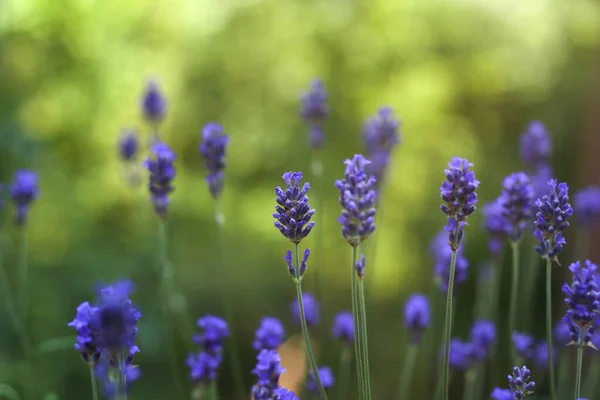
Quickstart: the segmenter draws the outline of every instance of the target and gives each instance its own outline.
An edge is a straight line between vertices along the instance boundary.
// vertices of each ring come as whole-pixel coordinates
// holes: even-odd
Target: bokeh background
[[[29,229],[32,342],[37,349],[32,380],[47,399],[79,399],[88,397],[88,374],[71,343],[75,334],[67,326],[80,302],[93,299],[96,282],[128,277],[138,284],[134,300],[143,312],[139,335],[141,378],[135,385],[131,398],[168,399],[171,385],[166,363],[168,346],[161,342],[156,265],[157,223],[144,184],[132,184],[117,153],[117,141],[123,127],[136,127],[147,140],[150,127],[141,119],[140,102],[147,79],[157,79],[168,100],[168,112],[159,134],[178,153],[176,187],[169,210],[169,254],[176,268],[176,281],[194,318],[219,311],[221,290],[229,290],[236,306],[236,332],[246,372],[254,366],[253,333],[262,315],[281,317],[289,333],[300,331],[291,321],[288,305],[296,295],[281,258],[290,245],[273,226],[274,189],[284,171],[302,170],[310,181],[311,154],[306,126],[299,117],[299,96],[316,76],[322,79],[330,95],[331,114],[325,125],[326,143],[321,153],[325,174],[323,190],[310,196],[318,212],[321,245],[317,246],[314,233],[302,244],[314,250],[306,281],[307,290],[314,290],[313,272],[319,270],[324,302],[321,329],[317,335],[323,362],[336,366],[339,348],[326,338],[334,312],[350,308],[349,276],[350,249],[339,233],[337,194],[332,182],[344,174],[343,159],[363,151],[362,132],[364,120],[388,104],[402,120],[402,143],[396,150],[383,196],[368,295],[374,398],[381,399],[394,392],[403,357],[402,303],[412,291],[431,292],[433,263],[428,253],[429,242],[446,222],[439,208],[439,187],[446,164],[455,154],[474,162],[482,203],[496,198],[504,175],[524,168],[519,159],[518,138],[532,119],[544,121],[553,139],[552,163],[556,175],[576,189],[600,179],[600,4],[591,0],[503,0],[403,0],[205,0],[185,1],[3,0],[0,4],[0,181],[7,184],[16,168],[32,168],[40,174],[41,194],[31,213]],[[235,271],[227,286],[221,279],[212,202],[204,180],[205,173],[197,149],[203,124],[218,120],[231,136],[223,204],[228,267]],[[456,336],[467,334],[472,318],[478,266],[488,261],[487,242],[479,211],[470,221],[465,251],[470,261],[469,279],[458,294]],[[4,308],[0,308],[0,382],[22,387],[19,341]],[[18,247],[11,206],[7,205],[1,214],[2,254],[10,279],[14,283]],[[416,395],[436,378],[431,366],[420,362],[415,380]],[[233,398],[226,375],[220,380],[224,398]],[[178,356],[182,363],[192,344],[180,342]],[[253,381],[248,371],[244,376],[248,387]]]

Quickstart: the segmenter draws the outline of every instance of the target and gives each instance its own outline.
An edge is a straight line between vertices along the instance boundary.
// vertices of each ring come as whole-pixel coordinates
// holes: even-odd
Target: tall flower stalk
[[[552,292],[551,275],[553,262],[559,264],[557,256],[562,250],[566,242],[562,233],[568,228],[569,224],[567,220],[574,212],[569,202],[568,189],[567,183],[559,183],[553,179],[548,182],[549,193],[536,200],[535,205],[537,210],[535,224],[536,229],[534,235],[539,241],[536,251],[546,262],[546,339],[548,343],[549,383],[552,400],[556,400],[552,336]]]
[[[473,165],[468,160],[457,157],[453,157],[445,171],[446,179],[440,187],[441,197],[444,202],[439,209],[449,218],[445,229],[449,235],[448,243],[452,251],[445,312],[444,343],[444,356],[442,376],[443,382],[443,400],[449,400],[449,362],[450,342],[452,327],[452,310],[454,283],[457,257],[457,251],[464,235],[464,227],[467,223],[467,219],[476,209],[475,205],[478,201],[476,191],[479,185],[472,170]]]
[[[315,375],[316,384],[321,398],[326,400],[327,396],[318,373],[318,366],[312,348],[307,325],[302,292],[302,280],[307,267],[307,261],[310,254],[309,250],[305,249],[302,263],[300,259],[298,245],[311,231],[316,223],[309,221],[316,211],[310,208],[307,193],[311,186],[305,182],[301,189],[300,182],[303,176],[301,172],[286,172],[282,177],[286,185],[285,190],[278,186],[275,190],[277,204],[273,216],[276,220],[273,225],[289,240],[294,244],[294,256],[295,264],[292,260],[292,252],[289,250],[285,258],[289,273],[294,281],[296,288],[299,315],[306,352],[312,370]]]
[[[352,357],[352,351],[354,340],[354,319],[351,312],[344,311],[339,313],[335,316],[332,328],[332,336],[340,341],[342,345],[342,349],[340,355],[338,394],[337,398],[341,400],[346,400],[348,396],[348,391],[350,383]]]

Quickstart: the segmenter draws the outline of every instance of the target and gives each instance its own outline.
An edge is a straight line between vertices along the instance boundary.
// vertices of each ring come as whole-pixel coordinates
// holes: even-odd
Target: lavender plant
[[[533,393],[535,388],[535,383],[531,379],[531,373],[529,369],[525,366],[519,368],[515,366],[512,375],[508,376],[509,385],[514,394],[516,400],[520,400]]]
[[[147,84],[145,91],[142,97],[141,105],[141,109],[143,117],[152,127],[152,134],[151,143],[159,140],[158,127],[164,118],[167,110],[167,102],[165,97],[161,91],[158,82],[150,80]]]
[[[337,314],[334,318],[333,325],[331,331],[332,336],[340,342],[342,346],[340,363],[339,366],[340,370],[339,375],[338,393],[338,398],[345,399],[348,397],[348,391],[350,383],[351,365],[353,354],[352,349],[354,346],[354,320],[352,312],[342,311]]]

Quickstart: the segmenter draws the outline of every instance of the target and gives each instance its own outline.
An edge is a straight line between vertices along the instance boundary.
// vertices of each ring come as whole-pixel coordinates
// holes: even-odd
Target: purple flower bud
[[[355,265],[355,269],[359,278],[363,278],[364,276],[365,269],[366,265],[365,257],[362,253],[360,257],[357,261]]]
[[[535,387],[535,382],[531,381],[531,374],[529,369],[525,366],[519,369],[516,365],[513,369],[513,374],[508,376],[509,385],[513,392],[517,400],[523,399],[527,395],[533,394]]]
[[[528,359],[532,356],[531,351],[532,353],[532,347],[534,343],[534,339],[529,335],[517,332],[513,332],[512,335],[513,343],[517,356],[524,360]]]
[[[306,194],[310,188],[310,184],[306,183],[300,188],[300,181],[303,177],[301,172],[288,172],[283,174],[283,178],[286,184],[285,192],[280,186],[275,188],[276,198],[276,212],[272,215],[276,220],[273,225],[279,229],[281,233],[293,243],[297,244],[310,233],[316,222],[310,222],[311,217],[315,214],[315,210],[310,207]]]
[[[324,389],[326,390],[330,388],[334,385],[335,381],[333,373],[330,367],[326,366],[318,367],[318,374]],[[314,372],[311,370],[309,373],[308,382],[307,380],[306,386],[307,390],[313,393],[318,393],[318,389],[316,381],[314,376]]]
[[[142,109],[145,119],[151,122],[156,123],[160,122],[164,117],[166,109],[166,101],[159,88],[158,84],[153,81],[149,81],[146,88],[142,101]]]
[[[315,79],[312,83],[310,89],[302,95],[301,100],[302,104],[301,115],[309,126],[310,130],[310,144],[312,148],[317,149],[322,148],[324,140],[323,127],[324,122],[329,113],[328,103],[327,105],[328,96],[320,79]]]
[[[121,157],[124,161],[131,161],[136,159],[138,154],[139,146],[139,139],[138,135],[135,131],[131,130],[127,130],[122,133],[121,138],[119,142],[119,153]]]
[[[512,242],[518,242],[521,238],[528,222],[532,219],[533,213],[534,190],[527,175],[521,171],[507,176],[504,180],[502,193],[498,199],[503,208],[503,215],[508,222],[507,233]]]
[[[10,197],[16,208],[16,216],[15,220],[17,225],[22,225],[26,224],[28,212],[32,202],[38,198],[39,194],[38,176],[35,172],[28,170],[18,170],[14,175],[12,183],[10,186]]]
[[[409,332],[413,343],[418,343],[420,340],[423,332],[430,322],[430,308],[428,299],[424,294],[416,293],[410,296],[405,303],[404,308],[404,325]]]
[[[229,136],[225,134],[222,126],[217,123],[207,123],[203,129],[202,134],[202,141],[199,147],[199,151],[204,161],[205,166],[208,171],[206,179],[209,186],[209,191],[214,199],[218,199],[222,191],[224,178],[225,160],[226,150],[229,143]]]
[[[276,350],[283,343],[285,332],[282,324],[279,319],[271,317],[266,317],[261,320],[260,325],[255,334],[255,340],[253,344],[253,348],[258,351],[263,349],[272,350]]]
[[[551,140],[545,127],[540,121],[534,121],[529,124],[526,132],[522,134],[520,138],[521,156],[522,161],[531,169],[536,169],[541,165],[547,163],[551,153]]]
[[[149,171],[149,190],[151,195],[151,199],[157,214],[162,215],[166,214],[168,204],[170,203],[169,194],[174,190],[173,181],[176,174],[176,170],[173,164],[176,157],[175,153],[171,149],[168,145],[162,142],[157,142],[152,145],[150,150],[153,154],[154,158],[148,158],[144,163],[145,168]]]
[[[583,226],[588,228],[592,227],[600,215],[600,187],[596,186],[589,186],[589,187],[582,189],[574,195],[574,208],[578,222]]]
[[[338,313],[335,317],[332,328],[332,336],[342,341],[347,344],[352,344],[354,341],[354,322],[352,313],[347,311]]]
[[[310,293],[304,292],[302,296],[303,303],[306,322],[308,326],[313,326],[318,324],[320,320],[320,308],[318,303],[315,297]],[[296,300],[290,304],[290,308],[294,322],[300,325],[300,313],[297,300]]]

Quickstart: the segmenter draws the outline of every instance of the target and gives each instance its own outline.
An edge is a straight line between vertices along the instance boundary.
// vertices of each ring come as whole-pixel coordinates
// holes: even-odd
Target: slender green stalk
[[[357,378],[359,390],[359,399],[363,399],[365,396],[365,386],[363,372],[361,342],[359,339],[359,334],[362,329],[360,325],[358,300],[357,289],[357,276],[355,268],[357,257],[357,247],[353,246],[351,270],[352,302],[352,308],[354,332],[354,345],[356,369]]]
[[[573,369],[573,360],[569,351],[571,348],[565,348],[559,356],[560,361],[558,368],[558,387],[557,387],[559,398],[566,398],[573,389],[571,378],[571,376]],[[583,393],[593,393],[593,388],[589,387],[590,383],[594,386],[600,375],[600,369],[593,370],[596,363],[592,360],[592,365],[587,375],[583,389]]]
[[[177,349],[173,327],[173,323],[170,313],[170,304],[172,289],[173,272],[171,264],[168,260],[167,251],[168,246],[167,227],[166,218],[159,218],[159,238],[158,236],[161,290],[162,299],[163,323],[165,338],[168,348],[169,368],[171,372],[172,378],[177,388],[177,391],[182,397],[185,392],[181,380],[182,376],[179,371],[179,364],[177,358]]]
[[[521,290],[521,301],[525,304],[532,305],[529,307],[524,307],[524,309],[519,312],[520,326],[526,331],[530,331],[535,323],[536,319],[532,317],[533,310],[535,310],[537,289],[541,273],[543,269],[540,264],[540,259],[539,255],[535,250],[535,245],[533,236],[530,238],[527,237],[523,239],[525,243],[524,245],[525,253],[528,255],[527,260],[527,264],[525,265],[524,284],[523,283],[524,290]]]
[[[552,400],[557,400],[555,389],[554,363],[553,358],[552,329],[552,281],[551,276],[552,260],[548,259],[546,263],[546,336],[548,347],[548,357],[549,385]]]
[[[223,282],[222,281],[223,289],[221,291],[224,314],[230,328],[231,336],[227,342],[226,347],[227,356],[228,356],[231,373],[236,392],[236,398],[242,399],[247,393],[244,388],[243,378],[239,352],[235,335],[235,322],[234,309],[231,300],[233,293],[231,289],[232,279],[231,269],[226,262],[226,250],[223,230],[224,218],[221,212],[220,203],[217,199],[215,206],[215,216],[218,244],[220,251],[220,264],[219,268],[222,272]]]
[[[449,277],[446,303],[444,337],[444,359],[442,375],[443,381],[443,400],[449,400],[449,357],[450,343],[452,324],[452,307],[454,284],[456,264],[457,251],[453,250],[452,254]]]
[[[399,383],[397,399],[400,400],[408,400],[408,396],[410,392],[410,388],[414,369],[418,353],[418,346],[412,342],[406,349],[405,358]]]
[[[17,314],[13,300],[13,295],[7,273],[4,265],[3,258],[2,244],[0,241],[0,281],[3,300],[12,321],[17,330],[19,326],[19,318]]]
[[[364,372],[365,392],[367,400],[371,399],[370,369],[369,366],[368,343],[367,327],[366,306],[364,284],[364,279],[359,277],[358,281],[359,287],[359,304],[361,325],[362,327],[360,338],[361,342],[362,358]]]
[[[512,256],[512,278],[510,303],[509,320],[508,343],[512,343],[512,334],[516,328],[516,315],[518,296],[519,272],[519,242],[511,242]],[[517,356],[515,346],[511,345],[511,361],[514,365]]]
[[[217,400],[218,398],[216,381],[213,380],[209,385],[208,390],[208,399],[211,400]]]
[[[25,375],[25,399],[31,399],[35,398],[34,384],[35,380],[33,374],[30,356],[30,343],[28,323],[28,240],[27,225],[20,226],[21,244],[19,264],[19,288],[18,297],[19,295],[20,317],[18,327],[20,335],[25,363],[26,370]]]
[[[596,394],[598,385],[597,386],[598,378],[600,375],[600,360],[597,354],[593,358],[590,362],[590,366],[586,373],[586,378],[583,387],[583,392],[590,398],[595,398],[594,395]],[[561,368],[564,361],[561,360]],[[570,372],[573,370],[567,370]]]
[[[95,365],[91,365],[89,368],[90,374],[91,386],[92,392],[92,396],[93,400],[98,400],[98,395],[96,378],[95,373]]]
[[[475,392],[477,376],[477,372],[475,368],[471,368],[464,374],[464,381],[463,400],[477,400],[475,396]]]
[[[574,400],[580,399],[581,387],[582,364],[583,356],[583,350],[584,346],[583,341],[583,335],[584,333],[582,328],[581,333],[578,345],[577,354],[576,376],[575,383],[575,389]]]
[[[316,251],[318,259],[316,268],[313,268],[313,278],[314,290],[317,302],[323,305],[327,305],[327,302],[323,302],[322,296],[323,294],[321,289],[320,276],[321,272],[325,266],[323,246],[324,244],[323,238],[324,226],[322,222],[324,213],[323,174],[323,164],[318,150],[312,150],[312,157],[311,168],[317,192],[315,221],[317,225],[317,228],[315,233],[316,247]]]
[[[302,332],[304,338],[305,350],[307,354],[318,390],[322,400],[327,400],[327,395],[322,384],[318,369],[318,367],[312,348],[307,325],[306,320],[303,301],[301,280],[299,274],[300,265],[298,244],[295,244],[296,277],[295,281],[296,285],[297,298]]]
[[[352,356],[352,350],[348,346],[344,346],[341,352],[339,379],[338,390],[338,399],[343,400],[347,400],[348,396],[348,389],[350,385],[351,368]]]

